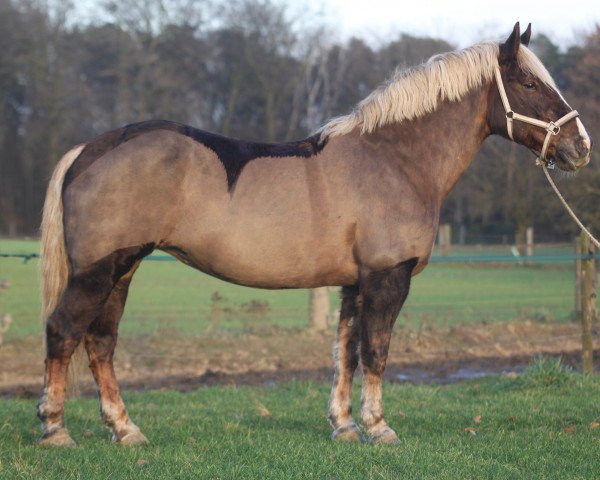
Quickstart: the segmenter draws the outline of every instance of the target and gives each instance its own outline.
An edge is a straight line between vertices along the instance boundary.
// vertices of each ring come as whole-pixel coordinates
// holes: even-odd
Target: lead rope
[[[552,188],[567,211],[571,216],[577,224],[588,236],[592,242],[596,247],[600,249],[600,243],[581,222],[573,211],[568,204],[556,186],[549,173],[546,164],[543,162],[539,162],[542,167],[546,177]]]

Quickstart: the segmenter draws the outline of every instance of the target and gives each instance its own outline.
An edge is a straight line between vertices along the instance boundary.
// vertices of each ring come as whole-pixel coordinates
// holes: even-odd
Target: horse
[[[43,425],[39,445],[74,445],[63,420],[68,364],[77,346],[83,341],[99,394],[101,417],[118,444],[137,445],[148,441],[128,415],[113,368],[117,331],[132,278],[142,259],[156,249],[167,252],[185,264],[226,281],[242,285],[270,289],[341,286],[342,305],[334,348],[335,371],[327,415],[336,440],[396,443],[399,437],[385,420],[382,404],[382,383],[393,325],[409,292],[411,278],[425,268],[431,256],[443,201],[472,161],[485,138],[497,134],[537,152],[540,161],[570,172],[588,164],[593,143],[576,113],[564,100],[547,70],[529,48],[531,23],[522,35],[518,22],[505,42],[483,42],[464,49],[435,56],[422,65],[398,72],[345,115],[331,120],[310,137],[293,143],[267,144],[231,139],[170,121],[145,121],[110,131],[69,150],[57,164],[48,187],[42,218],[41,270],[46,342],[45,382],[37,413]],[[352,416],[351,395],[353,376],[360,361],[363,373],[359,427]]]

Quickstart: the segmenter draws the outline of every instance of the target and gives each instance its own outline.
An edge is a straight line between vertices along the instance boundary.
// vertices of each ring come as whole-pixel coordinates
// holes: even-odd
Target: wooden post
[[[459,239],[458,241],[459,245],[463,245],[466,243],[467,235],[467,230],[465,225],[463,224],[461,224],[459,230]]]
[[[438,242],[440,250],[440,256],[449,256],[451,249],[451,224],[443,224],[439,226],[438,237]]]
[[[527,257],[533,256],[534,250],[534,228],[532,227],[527,227],[526,232],[526,256],[529,256]]]
[[[575,237],[575,251],[577,258],[575,262],[575,318],[581,318],[582,306],[582,297],[581,293],[582,285],[581,281],[582,269],[582,263],[580,257],[582,253],[582,248],[581,241],[580,237]]]
[[[584,375],[593,373],[593,344],[592,329],[593,323],[596,319],[596,294],[595,249],[588,236],[582,231],[581,240],[582,254],[590,257],[582,259],[581,290],[582,332],[582,348],[583,370]]]
[[[309,294],[309,316],[310,326],[313,330],[320,331],[326,330],[328,327],[329,311],[330,304],[329,303],[329,287],[321,287],[319,288],[310,289]]]

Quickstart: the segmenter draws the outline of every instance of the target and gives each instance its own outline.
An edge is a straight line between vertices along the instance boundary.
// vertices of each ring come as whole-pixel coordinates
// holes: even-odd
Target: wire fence
[[[455,252],[468,252],[468,254],[459,254],[453,253],[452,255],[444,256],[434,253],[430,260],[430,263],[523,263],[527,262],[534,263],[552,263],[571,262],[577,260],[600,259],[600,252],[593,254],[559,253],[538,253],[531,255],[523,255],[513,252],[505,253],[508,249],[504,246],[482,246],[473,248],[472,246],[463,246],[459,247],[453,247]],[[17,258],[22,259],[25,264],[31,260],[40,258],[39,253],[6,253],[0,252],[0,258]],[[153,254],[145,258],[145,260],[157,261],[175,262],[179,260],[169,255]],[[545,251],[549,249],[564,250],[573,246],[568,244],[556,244],[552,245],[537,245],[538,250]]]
[[[493,336],[476,338],[476,348],[480,351],[543,351],[546,345],[566,345],[572,350],[582,336],[578,327],[570,322],[577,319],[577,298],[575,290],[575,263],[592,259],[600,260],[600,254],[577,254],[572,243],[530,245],[531,255],[522,255],[520,250],[510,245],[453,245],[449,255],[442,256],[437,248],[433,252],[430,266],[414,279],[411,294],[397,322],[396,332],[401,335],[414,331],[416,343],[428,341],[428,333],[470,329],[476,337],[489,325],[516,320],[539,325],[538,335],[524,339],[497,327]],[[150,348],[134,349],[130,355],[150,364],[203,362],[205,355],[192,346],[206,341],[215,345],[230,345],[231,339],[243,339],[250,335],[262,337],[280,335],[291,337],[308,326],[308,296],[306,291],[268,291],[235,286],[199,273],[161,252],[148,256],[136,274],[120,329],[120,337],[140,345],[154,345]],[[5,337],[5,344],[23,342],[32,336],[41,337],[37,283],[37,245],[32,242],[24,245],[14,243],[0,253],[0,280],[6,278],[11,285],[0,297],[0,313],[9,312],[15,320]],[[435,359],[464,352],[465,346],[449,333],[441,334],[449,337],[419,350],[420,359]],[[335,328],[339,299],[338,291],[331,289],[331,330]],[[408,361],[415,356],[413,351],[401,349],[394,354],[397,361]],[[156,348],[166,340],[165,346],[188,342],[186,349]],[[598,342],[598,331],[593,331],[594,342]],[[514,346],[524,343],[522,350]],[[554,325],[566,328],[545,328]]]
[[[530,255],[523,255],[516,247],[509,245],[452,245],[450,255],[442,256],[436,246],[428,268],[414,280],[411,293],[398,322],[411,328],[444,327],[460,324],[517,320],[531,320],[539,322],[575,320],[577,313],[577,296],[575,290],[575,263],[593,258],[600,259],[600,254],[576,254],[573,243],[529,244]],[[306,291],[264,291],[227,284],[187,268],[168,255],[158,252],[148,256],[135,277],[121,329],[123,335],[134,335],[142,332],[152,335],[203,335],[210,333],[262,332],[274,328],[305,328],[308,324],[308,300]],[[8,277],[15,286],[1,300],[0,313],[8,311],[21,322],[15,322],[12,335],[25,335],[39,332],[38,314],[37,265],[38,254],[33,247],[38,245],[32,242],[23,244],[14,243],[0,253],[0,279]],[[339,296],[336,290],[331,291],[332,328],[336,321],[336,313],[339,308]],[[25,264],[25,269],[16,267],[20,263]]]

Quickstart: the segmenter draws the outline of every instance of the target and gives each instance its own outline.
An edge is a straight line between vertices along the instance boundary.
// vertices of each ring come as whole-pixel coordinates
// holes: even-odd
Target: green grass
[[[546,387],[559,385],[562,386],[570,384],[574,378],[571,367],[563,365],[560,358],[553,359],[542,356],[536,356],[526,370],[521,379],[527,385],[534,387]]]
[[[214,478],[227,479],[441,479],[494,478],[571,479],[600,477],[600,428],[592,428],[599,416],[600,381],[595,377],[583,377],[566,371],[569,381],[542,386],[534,381],[496,377],[445,387],[434,386],[386,385],[384,389],[387,418],[402,440],[402,445],[384,446],[337,443],[329,440],[330,430],[325,418],[329,387],[318,383],[293,382],[273,387],[225,387],[201,389],[191,393],[165,392],[129,393],[125,396],[131,415],[151,441],[151,445],[135,448],[123,448],[110,443],[108,431],[100,425],[95,399],[71,400],[67,406],[67,423],[78,447],[71,449],[44,449],[33,445],[39,433],[34,413],[35,401],[0,399],[0,479],[36,479],[97,478],[124,479],[147,478],[192,479]],[[258,405],[263,405],[272,413],[270,417],[260,416]],[[473,426],[475,434],[464,430]],[[480,424],[473,419],[481,415]]]
[[[574,305],[573,266],[569,264],[525,267],[513,264],[499,267],[487,265],[433,264],[414,279],[411,293],[398,322],[409,327],[434,326],[447,326],[461,323],[510,320],[520,318],[563,321],[571,317]],[[204,335],[210,327],[211,297],[216,292],[225,299],[218,303],[222,318],[219,328],[226,331],[237,331],[258,320],[264,325],[298,328],[306,326],[308,297],[307,290],[270,291],[235,286],[210,277],[176,262],[159,262],[145,261],[134,278],[129,299],[120,331],[122,335],[156,335],[171,332],[175,335]],[[0,298],[0,312],[10,312],[15,321],[6,337],[6,341],[40,333],[39,313],[39,295],[37,275],[38,259],[24,263],[19,259],[0,258],[0,278],[9,278],[11,286]],[[34,241],[0,240],[0,252],[36,252],[39,244]],[[245,315],[242,305],[253,301],[268,302],[268,309],[260,316]],[[331,293],[333,309],[339,306],[338,294]]]
[[[39,432],[34,400],[0,400],[0,479],[135,478],[309,479],[486,478],[599,478],[600,428],[592,428],[592,422],[599,422],[600,379],[573,374],[555,361],[540,359],[532,364],[525,375],[516,379],[491,378],[450,386],[385,385],[384,393],[387,417],[402,439],[401,446],[378,446],[332,443],[326,414],[329,385],[317,383],[293,382],[272,387],[208,388],[185,394],[172,391],[124,394],[131,415],[153,443],[143,448],[121,448],[110,443],[108,431],[100,425],[95,399],[74,399],[67,404],[67,423],[79,447],[72,449],[41,449],[34,444]],[[495,268],[491,266],[433,265],[415,279],[410,299],[399,322],[412,327],[446,325],[464,322],[509,320],[520,316],[543,320],[569,318],[573,302],[573,270],[568,266]],[[136,276],[121,329],[123,335],[177,334],[204,335],[209,327],[211,297],[216,290],[228,300],[219,302],[224,319],[221,328],[233,330],[244,328],[242,304],[255,300],[269,302],[270,313],[259,321],[284,327],[300,327],[306,325],[306,291],[271,292],[228,285],[174,262],[145,262]],[[15,259],[0,259],[0,278],[8,278],[12,285],[0,298],[0,312],[10,312],[16,320],[5,341],[42,333],[38,319],[37,260],[25,264]],[[0,241],[0,251],[29,252],[37,250],[37,242]],[[264,405],[273,416],[260,416],[259,406]],[[464,430],[474,426],[476,435]],[[359,404],[357,387],[354,402]],[[481,424],[473,421],[480,414]]]

